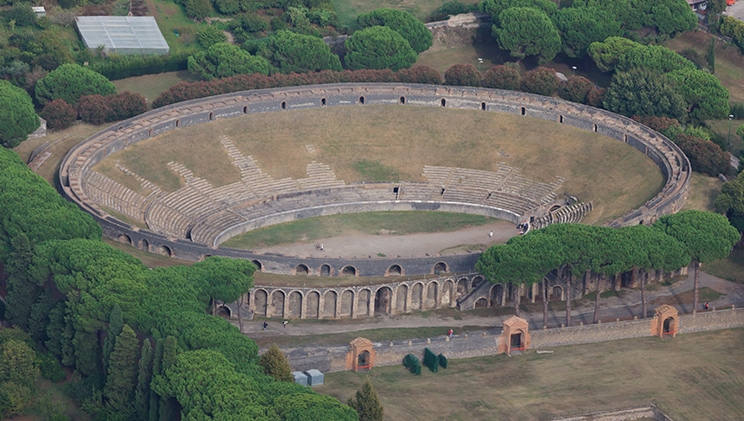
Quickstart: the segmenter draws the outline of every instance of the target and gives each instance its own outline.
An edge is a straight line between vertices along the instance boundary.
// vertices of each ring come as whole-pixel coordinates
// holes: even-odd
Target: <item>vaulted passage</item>
[[[392,295],[392,291],[387,287],[383,287],[378,289],[375,295],[375,315],[383,315],[391,313]]]

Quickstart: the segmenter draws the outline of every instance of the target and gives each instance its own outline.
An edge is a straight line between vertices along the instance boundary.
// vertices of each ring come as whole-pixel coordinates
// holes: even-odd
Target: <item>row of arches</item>
[[[171,257],[176,257],[173,251],[170,246],[164,245],[154,246],[152,247],[147,239],[141,239],[136,246],[130,236],[126,234],[120,233],[117,237],[117,241],[121,243],[136,247],[144,251],[153,252],[166,256]]]
[[[304,276],[320,276],[324,277],[337,276],[361,276],[360,271],[353,265],[344,265],[339,270],[328,264],[324,264],[317,268],[312,268],[306,264],[302,263],[297,265],[291,270],[290,274]],[[399,264],[391,264],[384,272],[384,277],[397,276],[405,276],[405,269]],[[430,274],[440,274],[449,273],[449,265],[445,262],[437,262],[432,267]],[[251,261],[257,268],[259,272],[263,269],[263,264],[258,260],[255,259]]]

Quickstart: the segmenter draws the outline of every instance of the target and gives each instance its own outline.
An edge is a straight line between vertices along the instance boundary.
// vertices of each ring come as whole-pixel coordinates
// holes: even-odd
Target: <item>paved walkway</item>
[[[513,312],[500,316],[478,316],[465,312],[444,316],[437,316],[435,312],[430,312],[348,320],[304,320],[298,323],[291,322],[283,329],[281,319],[270,319],[268,331],[262,331],[263,319],[244,322],[244,332],[249,336],[254,338],[280,336],[299,336],[317,334],[331,334],[383,328],[408,328],[441,326],[443,336],[450,327],[456,331],[464,326],[480,326],[489,331],[499,332],[504,320],[511,316]],[[641,318],[642,307],[640,290],[629,290],[623,290],[618,297],[602,298],[600,304],[600,318],[604,321],[613,321],[618,318],[623,319]],[[692,311],[691,305],[679,302],[679,294],[693,290],[693,273],[691,269],[687,278],[669,286],[650,285],[651,291],[647,291],[648,317],[652,317],[654,308],[664,302],[674,305],[681,313],[688,313]],[[700,272],[700,287],[707,287],[723,294],[720,298],[709,303],[711,308],[720,308],[729,307],[733,304],[739,307],[744,305],[744,285],[724,280],[705,273]],[[572,309],[572,323],[576,325],[580,323],[589,324],[593,322],[594,303],[591,301]],[[539,311],[530,312],[521,312],[521,316],[529,321],[532,329],[542,328],[543,313]],[[549,311],[549,328],[558,327],[565,322],[565,311]]]

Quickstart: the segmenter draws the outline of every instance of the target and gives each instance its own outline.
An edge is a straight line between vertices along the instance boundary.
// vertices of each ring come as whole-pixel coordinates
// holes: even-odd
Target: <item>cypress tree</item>
[[[149,411],[150,389],[150,384],[152,377],[153,350],[149,339],[145,339],[141,351],[137,384],[135,395],[134,407],[136,414],[137,420],[144,420],[148,417]]]
[[[161,367],[164,344],[164,339],[157,334],[155,350],[153,360],[152,373],[153,377],[157,375],[162,375]],[[148,421],[159,421],[159,410],[160,396],[151,389],[150,394],[149,410]]]
[[[708,68],[710,72],[711,73],[715,73],[715,38],[712,37],[707,51],[706,58],[708,64]]]
[[[112,354],[111,352],[107,378],[104,389],[104,395],[107,401],[107,406],[110,411],[117,414],[127,414],[131,412],[132,408],[132,400],[137,378],[137,366],[138,340],[135,333],[126,323],[122,328],[122,332],[116,337],[116,342]]]
[[[360,421],[382,421],[384,409],[380,402],[376,391],[368,377],[356,393],[355,398],[349,398],[347,405],[357,411]]]
[[[294,378],[291,373],[291,369],[289,363],[284,354],[278,347],[276,344],[272,344],[268,351],[260,357],[260,365],[264,368],[264,373],[274,378],[279,381],[289,382],[293,382]]]
[[[175,363],[175,361],[178,351],[176,338],[172,336],[167,336],[163,342],[163,346],[162,357],[160,367],[160,373],[162,374]],[[175,419],[178,413],[177,401],[173,398],[165,398],[161,397],[159,405],[159,420],[168,421]]]
[[[104,375],[106,375],[108,371],[110,356],[115,347],[116,337],[121,334],[123,326],[123,317],[121,309],[118,304],[114,304],[109,317],[109,325],[107,329],[107,336],[104,341],[103,352],[103,361]]]

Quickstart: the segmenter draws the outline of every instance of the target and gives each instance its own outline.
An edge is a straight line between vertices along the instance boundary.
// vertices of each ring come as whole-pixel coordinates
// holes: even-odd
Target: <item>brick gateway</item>
[[[107,213],[89,196],[88,178],[92,173],[91,168],[107,156],[137,142],[165,132],[204,122],[256,113],[337,106],[391,105],[406,106],[430,106],[506,113],[534,117],[595,132],[628,144],[642,152],[658,165],[665,179],[665,185],[659,193],[641,207],[610,223],[612,227],[652,222],[660,216],[680,210],[687,194],[690,177],[690,164],[682,152],[667,138],[629,119],[609,112],[563,100],[518,92],[486,89],[406,84],[332,84],[247,91],[183,102],[151,111],[108,128],[90,137],[71,150],[62,162],[59,173],[63,194],[93,216],[101,225],[105,235],[151,252],[164,254],[187,260],[199,260],[211,255],[251,259],[263,271],[287,274],[304,273],[315,275],[387,276],[394,273],[410,276],[447,272],[469,273],[478,259],[478,254],[413,258],[358,258],[354,259],[310,258],[255,254],[248,251],[216,247],[228,237],[245,231],[245,224],[229,227],[218,235],[211,244],[207,244],[141,229],[118,220]],[[377,202],[375,210],[400,209],[445,210],[485,214],[511,220],[520,217],[505,209],[462,202],[447,202],[382,200]],[[343,203],[344,212],[367,211],[369,202],[365,202],[360,209],[357,203]],[[306,209],[297,209],[287,217],[319,216],[322,212],[308,213]]]

